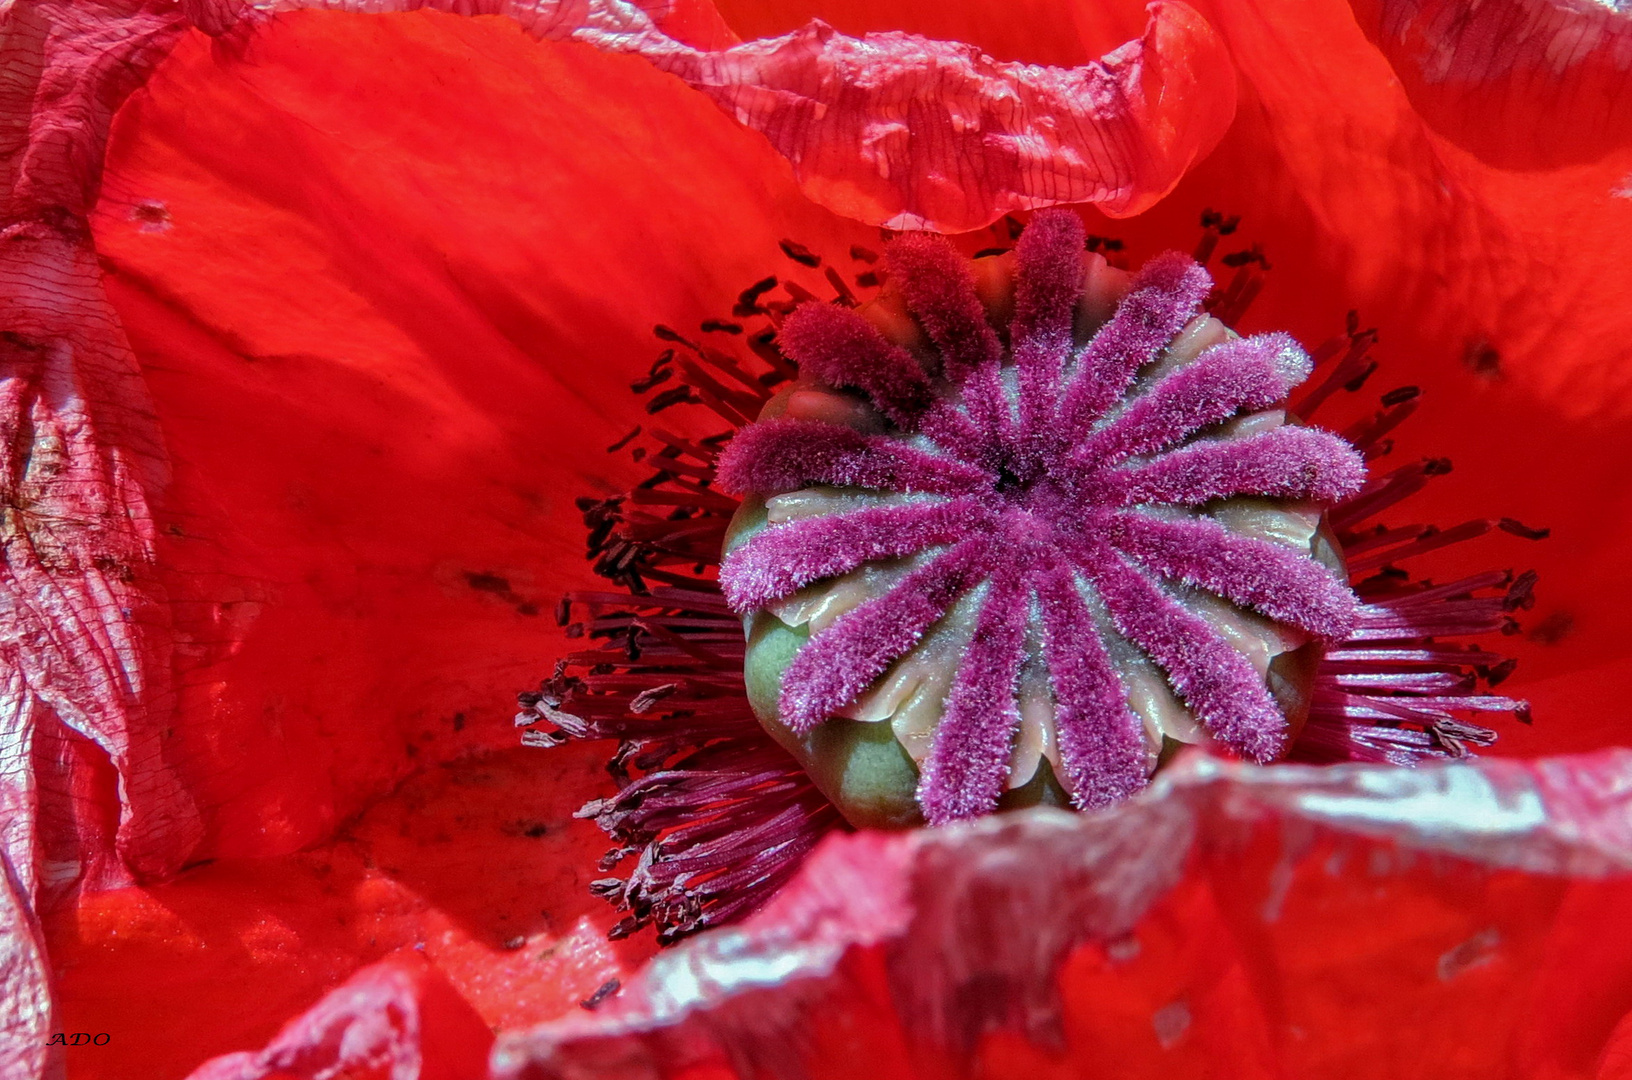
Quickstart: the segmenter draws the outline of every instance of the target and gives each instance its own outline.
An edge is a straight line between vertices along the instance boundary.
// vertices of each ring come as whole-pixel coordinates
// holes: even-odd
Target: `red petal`
[[[1142,34],[1149,17],[1145,4],[1136,0],[1109,0],[1088,4],[1059,0],[1009,0],[1005,4],[946,3],[935,0],[718,0],[717,8],[736,33],[745,39],[776,37],[795,30],[816,18],[854,37],[874,32],[905,31],[935,40],[967,42],[998,59],[1074,68]]]
[[[1632,1012],[1628,1012],[1617,1025],[1601,1056],[1596,1074],[1597,1080],[1625,1080],[1632,1075]]]
[[[0,883],[0,1007],[0,1061],[25,1080],[46,1075],[51,1059],[48,1039],[52,1033],[51,969],[41,931],[33,909],[35,900],[23,887],[8,855],[0,864],[5,877]]]
[[[55,1069],[49,977],[37,912],[80,877],[99,885],[128,879],[126,868],[157,875],[175,871],[202,834],[196,808],[164,752],[169,691],[167,615],[156,565],[150,505],[165,477],[152,411],[130,350],[103,295],[84,223],[112,113],[181,31],[173,14],[82,5],[8,10],[0,50],[0,93],[6,130],[4,224],[0,229],[0,424],[6,447],[0,477],[6,524],[0,583],[0,657],[6,676],[0,716],[0,964],[0,1062],[21,1077]]]
[[[613,943],[604,936],[619,915],[587,889],[607,840],[592,824],[571,817],[588,795],[607,793],[603,746],[584,745],[552,751],[518,749],[429,771],[380,800],[329,843],[285,856],[224,860],[186,870],[170,883],[102,892],[49,919],[48,939],[61,1002],[52,1030],[107,1032],[112,1039],[94,1052],[70,1051],[76,1078],[182,1077],[212,1055],[262,1046],[285,1022],[364,966],[402,949],[418,952],[478,1014],[485,1028],[528,1026],[573,1011],[611,979],[627,979],[654,948],[649,936]]]
[[[1090,819],[1046,812],[992,819],[969,829],[836,837],[818,851],[794,885],[741,929],[700,937],[656,958],[611,1011],[556,1021],[524,1034],[500,1035],[495,1075],[512,1080],[589,1071],[604,1077],[712,1075],[730,1063],[776,1075],[837,1075],[846,1063],[940,1077],[972,1046],[985,1076],[1075,1075],[1074,1066],[1123,1077],[1343,1075],[1581,1075],[1632,1000],[1619,911],[1629,898],[1632,848],[1624,777],[1632,756],[1616,751],[1591,758],[1402,769],[1375,767],[1253,769],[1190,758],[1145,798]],[[1600,963],[1580,964],[1582,943],[1608,931],[1616,943]],[[1576,980],[1555,1004],[1553,973],[1568,969]]]
[[[1417,115],[1390,66],[1355,24],[1345,0],[1319,0],[1269,11],[1248,0],[1217,0],[1204,9],[1230,47],[1249,94],[1228,137],[1163,203],[1136,219],[1089,226],[1125,240],[1133,262],[1174,244],[1208,207],[1242,217],[1241,229],[1219,249],[1228,253],[1262,241],[1273,268],[1244,329],[1289,329],[1311,345],[1332,335],[1350,307],[1380,332],[1380,373],[1326,423],[1371,413],[1380,394],[1403,384],[1423,387],[1425,404],[1400,435],[1392,462],[1447,454],[1457,470],[1400,511],[1408,519],[1453,524],[1471,518],[1509,516],[1553,531],[1544,543],[1497,536],[1422,561],[1436,577],[1494,565],[1539,570],[1538,607],[1523,616],[1530,636],[1503,642],[1522,658],[1518,674],[1502,688],[1522,697],[1538,686],[1535,730],[1504,732],[1495,752],[1537,754],[1605,745],[1622,723],[1620,664],[1632,655],[1625,613],[1632,600],[1632,570],[1619,539],[1632,512],[1632,487],[1623,464],[1632,457],[1632,370],[1619,361],[1632,334],[1632,308],[1623,302],[1623,269],[1632,254],[1632,201],[1616,194],[1632,170],[1632,148],[1571,169],[1519,173],[1492,167],[1448,142]],[[1541,702],[1543,684],[1597,710],[1587,713]]]
[[[22,10],[10,17],[0,58],[13,135],[6,165],[10,180],[0,241],[0,360],[5,368],[0,400],[7,461],[0,473],[7,518],[0,611],[6,680],[0,735],[8,756],[0,798],[8,817],[1,856],[19,893],[36,899],[41,858],[63,859],[95,879],[113,880],[123,873],[112,853],[137,872],[162,874],[175,871],[202,834],[198,814],[162,746],[170,696],[168,614],[158,573],[151,505],[165,479],[158,433],[134,358],[104,295],[83,221],[112,112],[180,32],[174,16],[140,12],[120,18],[90,4],[57,11]],[[115,769],[123,798],[117,810],[107,798]]]
[[[261,29],[238,60],[194,34],[120,116],[95,227],[115,303],[144,364],[176,476],[159,510],[160,556],[181,649],[176,760],[211,828],[201,856],[282,852],[323,837],[359,804],[422,765],[482,746],[513,745],[513,693],[535,683],[564,642],[550,615],[562,589],[589,581],[574,496],[609,491],[629,466],[603,452],[640,419],[627,387],[662,349],[650,327],[671,320],[689,333],[768,269],[803,271],[776,252],[789,232],[831,252],[865,236],[804,203],[775,155],[687,89],[636,60],[526,39],[506,20],[294,14]]]
[[[707,51],[673,40],[638,6],[594,3],[580,8],[511,11],[531,36],[580,40],[604,49],[636,53],[691,85],[749,128],[761,132],[792,164],[808,197],[840,214],[872,224],[955,232],[981,227],[1008,211],[1063,202],[1092,202],[1116,216],[1137,213],[1163,196],[1221,137],[1235,111],[1229,58],[1205,20],[1179,0],[1154,2],[1144,35],[1096,61],[1068,70],[996,62],[972,46],[893,32],[852,39],[816,21],[785,37]],[[725,42],[724,26],[693,7],[665,21],[698,41]],[[399,0],[401,8],[420,8],[420,0]],[[382,4],[355,4],[375,12]],[[308,6],[296,0],[279,7]]]
[[[689,46],[703,50],[720,50],[739,44],[741,40],[727,23],[711,0],[665,0],[663,5],[652,5],[656,28],[667,36]]]
[[[817,22],[785,38],[747,44],[717,54],[693,55],[645,47],[639,50],[710,97],[790,158],[808,196],[843,215],[890,227],[960,231],[982,226],[1007,211],[1060,202],[1093,202],[1115,216],[1136,213],[1159,199],[1220,137],[1235,111],[1229,63],[1207,23],[1182,2],[1156,3],[1143,38],[1091,64],[1067,71],[993,62],[973,47],[894,33],[851,39]]]
[[[393,1076],[411,1076],[419,1080],[467,1080],[482,1073],[493,1034],[464,1000],[411,950],[365,968],[287,1026],[260,1053],[241,1052],[214,1059],[191,1074],[191,1080],[287,1080],[349,1075],[362,1070]]]
[[[1436,131],[1499,168],[1548,168],[1594,160],[1610,151],[1632,145],[1632,111],[1627,104],[1632,88],[1632,13],[1596,0],[1485,0],[1353,0],[1354,13],[1364,31],[1391,62],[1416,110]]]

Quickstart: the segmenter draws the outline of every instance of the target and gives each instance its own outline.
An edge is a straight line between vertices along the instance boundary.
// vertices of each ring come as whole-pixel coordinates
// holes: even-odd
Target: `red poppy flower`
[[[1622,733],[1630,570],[1616,542],[1629,509],[1632,383],[1621,369],[1632,327],[1619,276],[1632,218],[1632,115],[1621,109],[1632,21],[1613,7],[1536,1],[1158,5],[791,4],[503,5],[510,18],[308,12],[263,17],[234,2],[15,3],[4,15],[6,416],[5,981],[3,1052],[17,1076],[424,1076],[505,1075],[847,1075],[859,1060],[881,1073],[1620,1076],[1632,1067],[1632,941],[1618,918],[1632,865]],[[1378,330],[1385,375],[1424,391],[1396,454],[1451,454],[1457,470],[1414,504],[1428,521],[1506,515],[1553,529],[1546,545],[1503,534],[1436,554],[1432,570],[1534,565],[1543,582],[1511,685],[1534,709],[1476,763],[1408,769],[1179,763],[1150,793],[1099,818],[999,817],[953,830],[840,836],[751,921],[661,953],[646,935],[607,942],[616,914],[587,892],[603,840],[574,810],[610,790],[597,746],[516,749],[507,705],[566,645],[549,612],[563,590],[592,587],[573,497],[622,491],[640,474],[607,448],[626,435],[659,323],[695,332],[768,272],[814,289],[883,223],[960,232],[1051,202],[1081,203],[1089,224],[1137,260],[1193,238],[1203,209],[1236,217],[1273,266],[1246,323],[1322,341],[1354,310]]]

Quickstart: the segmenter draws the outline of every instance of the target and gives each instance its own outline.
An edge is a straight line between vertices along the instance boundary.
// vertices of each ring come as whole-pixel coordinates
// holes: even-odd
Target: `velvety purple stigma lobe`
[[[1012,566],[996,575],[959,669],[920,779],[918,801],[929,824],[941,824],[990,812],[1005,789],[1008,777],[1009,748],[1020,717],[1016,703],[1017,681],[1024,658],[1030,594],[1024,575]]]
[[[833,387],[858,389],[866,393],[883,414],[902,427],[910,430],[919,414],[930,405],[932,398],[928,379],[915,358],[904,349],[887,341],[880,332],[852,309],[829,304],[808,303],[798,308],[785,320],[778,338],[781,349],[807,372]]]
[[[722,564],[722,587],[728,603],[736,610],[749,610],[786,597],[814,581],[847,573],[869,562],[894,559],[958,540],[978,529],[990,516],[983,506],[969,499],[920,505],[872,507],[844,514],[808,518],[770,528],[760,539],[728,554]]]
[[[1011,344],[1020,383],[1020,424],[1023,439],[1031,445],[1052,419],[1053,391],[1070,356],[1076,304],[1083,293],[1083,262],[1084,232],[1080,221],[1074,214],[1042,215],[1023,234],[1016,249],[1016,312],[1010,326]]]
[[[1109,466],[1136,454],[1146,454],[1171,446],[1191,434],[1227,419],[1243,409],[1265,409],[1284,399],[1288,389],[1302,379],[1287,380],[1307,357],[1291,339],[1282,334],[1268,334],[1219,344],[1201,354],[1194,362],[1169,375],[1098,432],[1086,439],[1073,454],[1074,460]]]
[[[1064,778],[1079,809],[1094,810],[1114,805],[1147,785],[1147,754],[1143,724],[1128,705],[1125,690],[1100,639],[1077,582],[1073,568],[1055,558],[1038,580],[1037,593],[1045,635],[1044,646],[1056,701],[1056,730]]]
[[[964,541],[910,575],[894,589],[846,613],[804,647],[786,669],[779,701],[779,716],[783,723],[797,732],[805,732],[851,702],[897,659],[906,654],[962,594],[975,585],[989,572],[992,545],[982,538]]]
[[[1056,774],[1080,808],[1108,806],[1142,788],[1176,705],[1141,704],[1144,681],[1160,673],[1194,719],[1225,747],[1260,762],[1282,753],[1290,725],[1266,687],[1263,661],[1305,636],[1338,640],[1367,618],[1346,585],[1302,550],[1254,537],[1209,516],[1233,498],[1327,502],[1355,494],[1365,483],[1361,457],[1335,434],[1285,425],[1276,408],[1309,370],[1309,356],[1286,334],[1239,339],[1199,317],[1212,282],[1192,260],[1172,253],[1147,262],[1111,318],[1086,343],[1074,338],[1085,273],[1082,224],[1068,212],[1036,214],[1014,253],[1014,307],[1006,348],[988,319],[968,263],[942,238],[915,234],[894,241],[886,254],[890,280],[929,345],[911,352],[888,344],[860,312],[809,304],[787,320],[782,334],[813,383],[865,391],[894,426],[878,434],[785,416],[740,431],[720,463],[727,487],[771,497],[814,484],[842,488],[832,512],[768,526],[725,558],[719,580],[732,607],[746,613],[872,563],[917,555],[926,560],[905,576],[858,579],[879,593],[815,632],[783,671],[779,700],[781,722],[802,733],[857,702],[891,666],[934,634],[950,648],[967,639],[920,768],[919,803],[929,821],[943,822],[991,811],[1008,784],[1023,782],[1016,738],[1037,736],[1020,703],[1048,678]],[[1308,507],[1252,510],[1304,523]],[[1249,613],[1294,631],[1282,636]],[[896,713],[920,725],[922,712]]]
[[[1170,682],[1215,737],[1241,755],[1265,763],[1284,751],[1289,726],[1251,663],[1221,639],[1215,631],[1116,554],[1103,548],[1083,555],[1090,578],[1104,600],[1119,632],[1152,657],[1167,673]]]
[[[815,484],[949,495],[973,492],[991,481],[987,472],[946,455],[932,454],[906,446],[896,439],[868,435],[847,427],[799,418],[779,417],[749,425],[736,435],[721,456],[716,472],[722,489],[734,493],[782,494]]]
[[[940,236],[909,234],[894,241],[885,253],[889,271],[909,309],[940,353],[942,377],[961,391],[962,409],[970,424],[960,435],[974,457],[985,464],[996,463],[1001,446],[1011,435],[1012,416],[999,374],[1003,348],[978,296],[969,263]],[[948,426],[944,415],[935,429],[944,432]]]
[[[1163,455],[1138,468],[1109,474],[1105,499],[1119,503],[1163,503],[1193,505],[1239,496],[1311,500],[1334,504],[1358,491],[1365,481],[1365,463],[1347,442],[1328,432],[1310,428],[1282,427],[1241,439],[1197,443]]]
[[[1234,533],[1207,519],[1165,520],[1127,511],[1110,517],[1104,534],[1108,542],[1150,570],[1166,578],[1210,591],[1235,603],[1328,640],[1340,640],[1352,631],[1359,617],[1359,605],[1348,586],[1315,561],[1284,546]]]
[[[1024,342],[1041,341],[1051,347],[1069,347],[1076,303],[1083,291],[1083,264],[1084,232],[1080,219],[1068,214],[1040,216],[1023,234],[1015,250],[1017,264],[1015,314],[1010,326],[1011,342],[1018,356]]]
[[[956,385],[965,382],[971,373],[985,365],[995,366],[1001,358],[1001,345],[978,299],[968,262],[938,236],[911,233],[892,242],[885,256],[892,279],[897,282],[910,309],[941,353],[943,367],[942,374]]]
[[[1182,255],[1170,252],[1148,262],[1134,279],[1133,288],[1109,323],[1098,332],[1080,357],[1057,414],[1065,441],[1075,442],[1124,394],[1140,367],[1152,360],[1199,310],[1212,285],[1204,270]]]

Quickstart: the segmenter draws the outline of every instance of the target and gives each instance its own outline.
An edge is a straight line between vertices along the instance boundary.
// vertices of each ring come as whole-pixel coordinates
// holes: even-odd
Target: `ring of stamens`
[[[1085,251],[1080,221],[1065,211],[1036,216],[1012,256],[1013,293],[985,297],[970,264],[938,237],[904,236],[890,246],[887,297],[865,312],[834,304],[806,303],[784,321],[779,344],[800,367],[800,382],[739,433],[719,463],[722,486],[756,496],[768,526],[736,542],[721,565],[721,588],[738,613],[769,612],[811,632],[781,676],[776,722],[803,733],[839,716],[890,724],[921,770],[916,799],[931,823],[988,813],[1007,789],[1025,782],[1046,762],[1079,807],[1096,809],[1124,798],[1146,784],[1165,739],[1213,742],[1262,762],[1284,753],[1294,720],[1273,692],[1270,662],[1309,643],[1343,639],[1357,619],[1357,602],[1339,574],[1313,557],[1321,507],[1350,496],[1364,482],[1364,464],[1346,442],[1328,432],[1287,423],[1282,402],[1309,373],[1309,357],[1285,334],[1238,338],[1200,311],[1212,281],[1192,260],[1171,253],[1151,261],[1129,282]]]

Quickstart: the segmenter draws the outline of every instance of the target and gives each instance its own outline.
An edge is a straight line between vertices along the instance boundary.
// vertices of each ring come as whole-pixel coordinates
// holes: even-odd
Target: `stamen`
[[[614,797],[590,801],[577,815],[595,820],[618,844],[601,863],[602,871],[639,856],[627,878],[598,879],[590,889],[630,913],[610,933],[616,939],[656,922],[661,943],[740,916],[757,906],[791,876],[808,850],[840,821],[834,808],[791,757],[766,739],[743,694],[741,627],[716,592],[668,588],[637,599],[625,593],[569,593],[560,614],[565,620],[576,609],[591,613],[587,623],[570,624],[604,645],[566,656],[538,691],[520,696],[524,744],[548,747],[572,739],[617,739],[621,745],[607,767],[621,787]]]
[[[616,739],[608,769],[620,790],[583,808],[616,842],[601,867],[633,866],[591,888],[626,912],[613,937],[654,924],[663,943],[743,916],[766,901],[842,814],[863,825],[934,824],[1043,800],[1097,810],[1139,792],[1174,742],[1202,742],[1257,760],[1412,762],[1467,754],[1497,737],[1469,714],[1529,716],[1526,703],[1490,691],[1513,672],[1513,660],[1454,638],[1516,631],[1516,614],[1532,606],[1535,575],[1492,571],[1441,584],[1413,578],[1399,563],[1497,529],[1530,540],[1548,533],[1507,518],[1452,526],[1370,524],[1451,469],[1433,458],[1366,479],[1365,463],[1390,453],[1390,433],[1417,408],[1417,388],[1402,386],[1340,435],[1295,424],[1367,383],[1376,336],[1351,313],[1346,333],[1307,354],[1283,334],[1240,339],[1227,330],[1261,288],[1268,263],[1255,246],[1223,257],[1236,276],[1219,290],[1193,261],[1169,253],[1129,278],[1090,250],[1121,250],[1062,212],[1042,212],[1026,227],[1006,218],[1007,240],[974,270],[940,238],[912,235],[851,258],[880,265],[855,281],[884,291],[866,303],[816,252],[788,241],[783,250],[796,265],[825,270],[830,302],[797,282],[767,277],[743,291],[731,315],[767,325],[705,320],[703,332],[741,337],[747,362],[658,326],[665,350],[635,387],[652,414],[682,406],[734,428],[701,439],[638,427],[612,445],[654,471],[624,496],[581,500],[593,568],[622,591],[569,593],[556,612],[570,639],[589,639],[521,702],[525,744]],[[1239,220],[1208,212],[1202,264]],[[1313,366],[1320,376],[1291,411],[1281,402]],[[1337,576],[1346,555],[1353,591]]]

